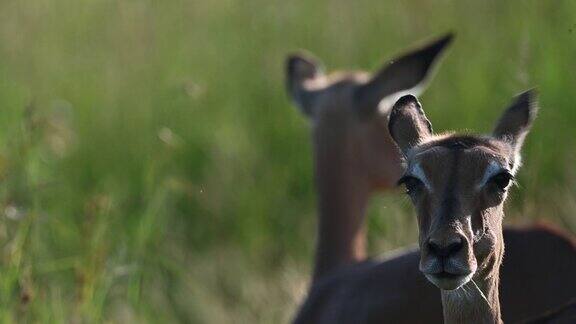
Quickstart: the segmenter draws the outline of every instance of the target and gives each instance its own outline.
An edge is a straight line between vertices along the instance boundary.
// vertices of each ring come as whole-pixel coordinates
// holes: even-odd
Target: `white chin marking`
[[[451,279],[443,278],[438,278],[434,276],[429,274],[425,274],[426,278],[437,287],[442,290],[449,291],[455,290],[461,287],[466,284],[472,279],[473,273],[467,275],[456,278],[449,278]]]

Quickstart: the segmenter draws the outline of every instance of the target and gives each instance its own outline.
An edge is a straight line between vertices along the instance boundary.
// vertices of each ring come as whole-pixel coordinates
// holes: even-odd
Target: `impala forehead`
[[[475,188],[483,186],[491,177],[507,169],[507,163],[506,158],[490,150],[483,147],[475,147],[463,149],[453,149],[442,147],[432,147],[416,153],[408,160],[407,174],[415,177],[421,180],[428,189],[443,187],[449,184],[452,186],[458,184],[460,188]]]

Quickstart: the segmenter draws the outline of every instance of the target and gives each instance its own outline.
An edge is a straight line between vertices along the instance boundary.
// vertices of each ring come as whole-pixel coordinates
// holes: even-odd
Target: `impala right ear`
[[[525,138],[530,129],[538,111],[537,93],[535,89],[530,89],[516,96],[512,104],[506,109],[497,123],[493,132],[493,136],[510,144],[514,152],[513,160],[515,169],[520,163],[520,152]]]
[[[394,105],[391,112],[388,126],[390,134],[392,138],[401,150],[404,155],[413,147],[427,137],[431,136],[433,132],[431,123],[426,117],[422,108],[416,97],[412,95],[407,95],[400,98]]]
[[[405,54],[394,59],[387,64],[378,72],[373,77],[369,82],[357,90],[356,96],[360,106],[364,114],[369,115],[375,112],[380,104],[392,106],[402,95],[411,94],[418,96],[424,91],[433,73],[434,67],[453,40],[454,34],[449,32],[448,34],[422,47]]]
[[[287,56],[285,68],[287,92],[293,101],[298,105],[300,109],[305,115],[310,116],[312,115],[311,106],[317,92],[311,85],[315,80],[324,75],[323,69],[320,62],[309,54],[298,53]]]

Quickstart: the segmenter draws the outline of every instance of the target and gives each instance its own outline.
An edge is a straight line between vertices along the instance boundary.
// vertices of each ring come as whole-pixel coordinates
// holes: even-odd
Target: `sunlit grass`
[[[135,1],[7,0],[0,3],[0,261],[0,322],[152,322],[269,323],[286,322],[306,290],[313,244],[315,209],[308,124],[284,95],[282,63],[286,53],[304,47],[323,59],[328,68],[375,68],[386,58],[417,42],[453,30],[458,36],[422,103],[437,129],[476,129],[486,132],[512,95],[527,87],[538,86],[541,94],[542,112],[527,143],[525,161],[507,221],[520,224],[543,217],[576,232],[576,175],[572,168],[576,161],[574,127],[576,120],[573,93],[576,44],[576,4],[570,1],[440,1],[283,1]],[[374,255],[414,242],[416,235],[413,216],[403,197],[396,194],[374,200],[370,210],[370,249]]]

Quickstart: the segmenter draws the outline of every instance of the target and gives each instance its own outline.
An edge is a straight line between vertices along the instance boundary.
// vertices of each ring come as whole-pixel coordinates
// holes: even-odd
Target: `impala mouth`
[[[443,290],[452,290],[457,289],[469,282],[473,275],[473,273],[454,273],[444,271],[436,273],[425,273],[425,277],[432,283],[439,288]]]
[[[433,276],[439,279],[456,279],[462,276],[461,274],[455,274],[444,271],[436,274],[433,274]]]

